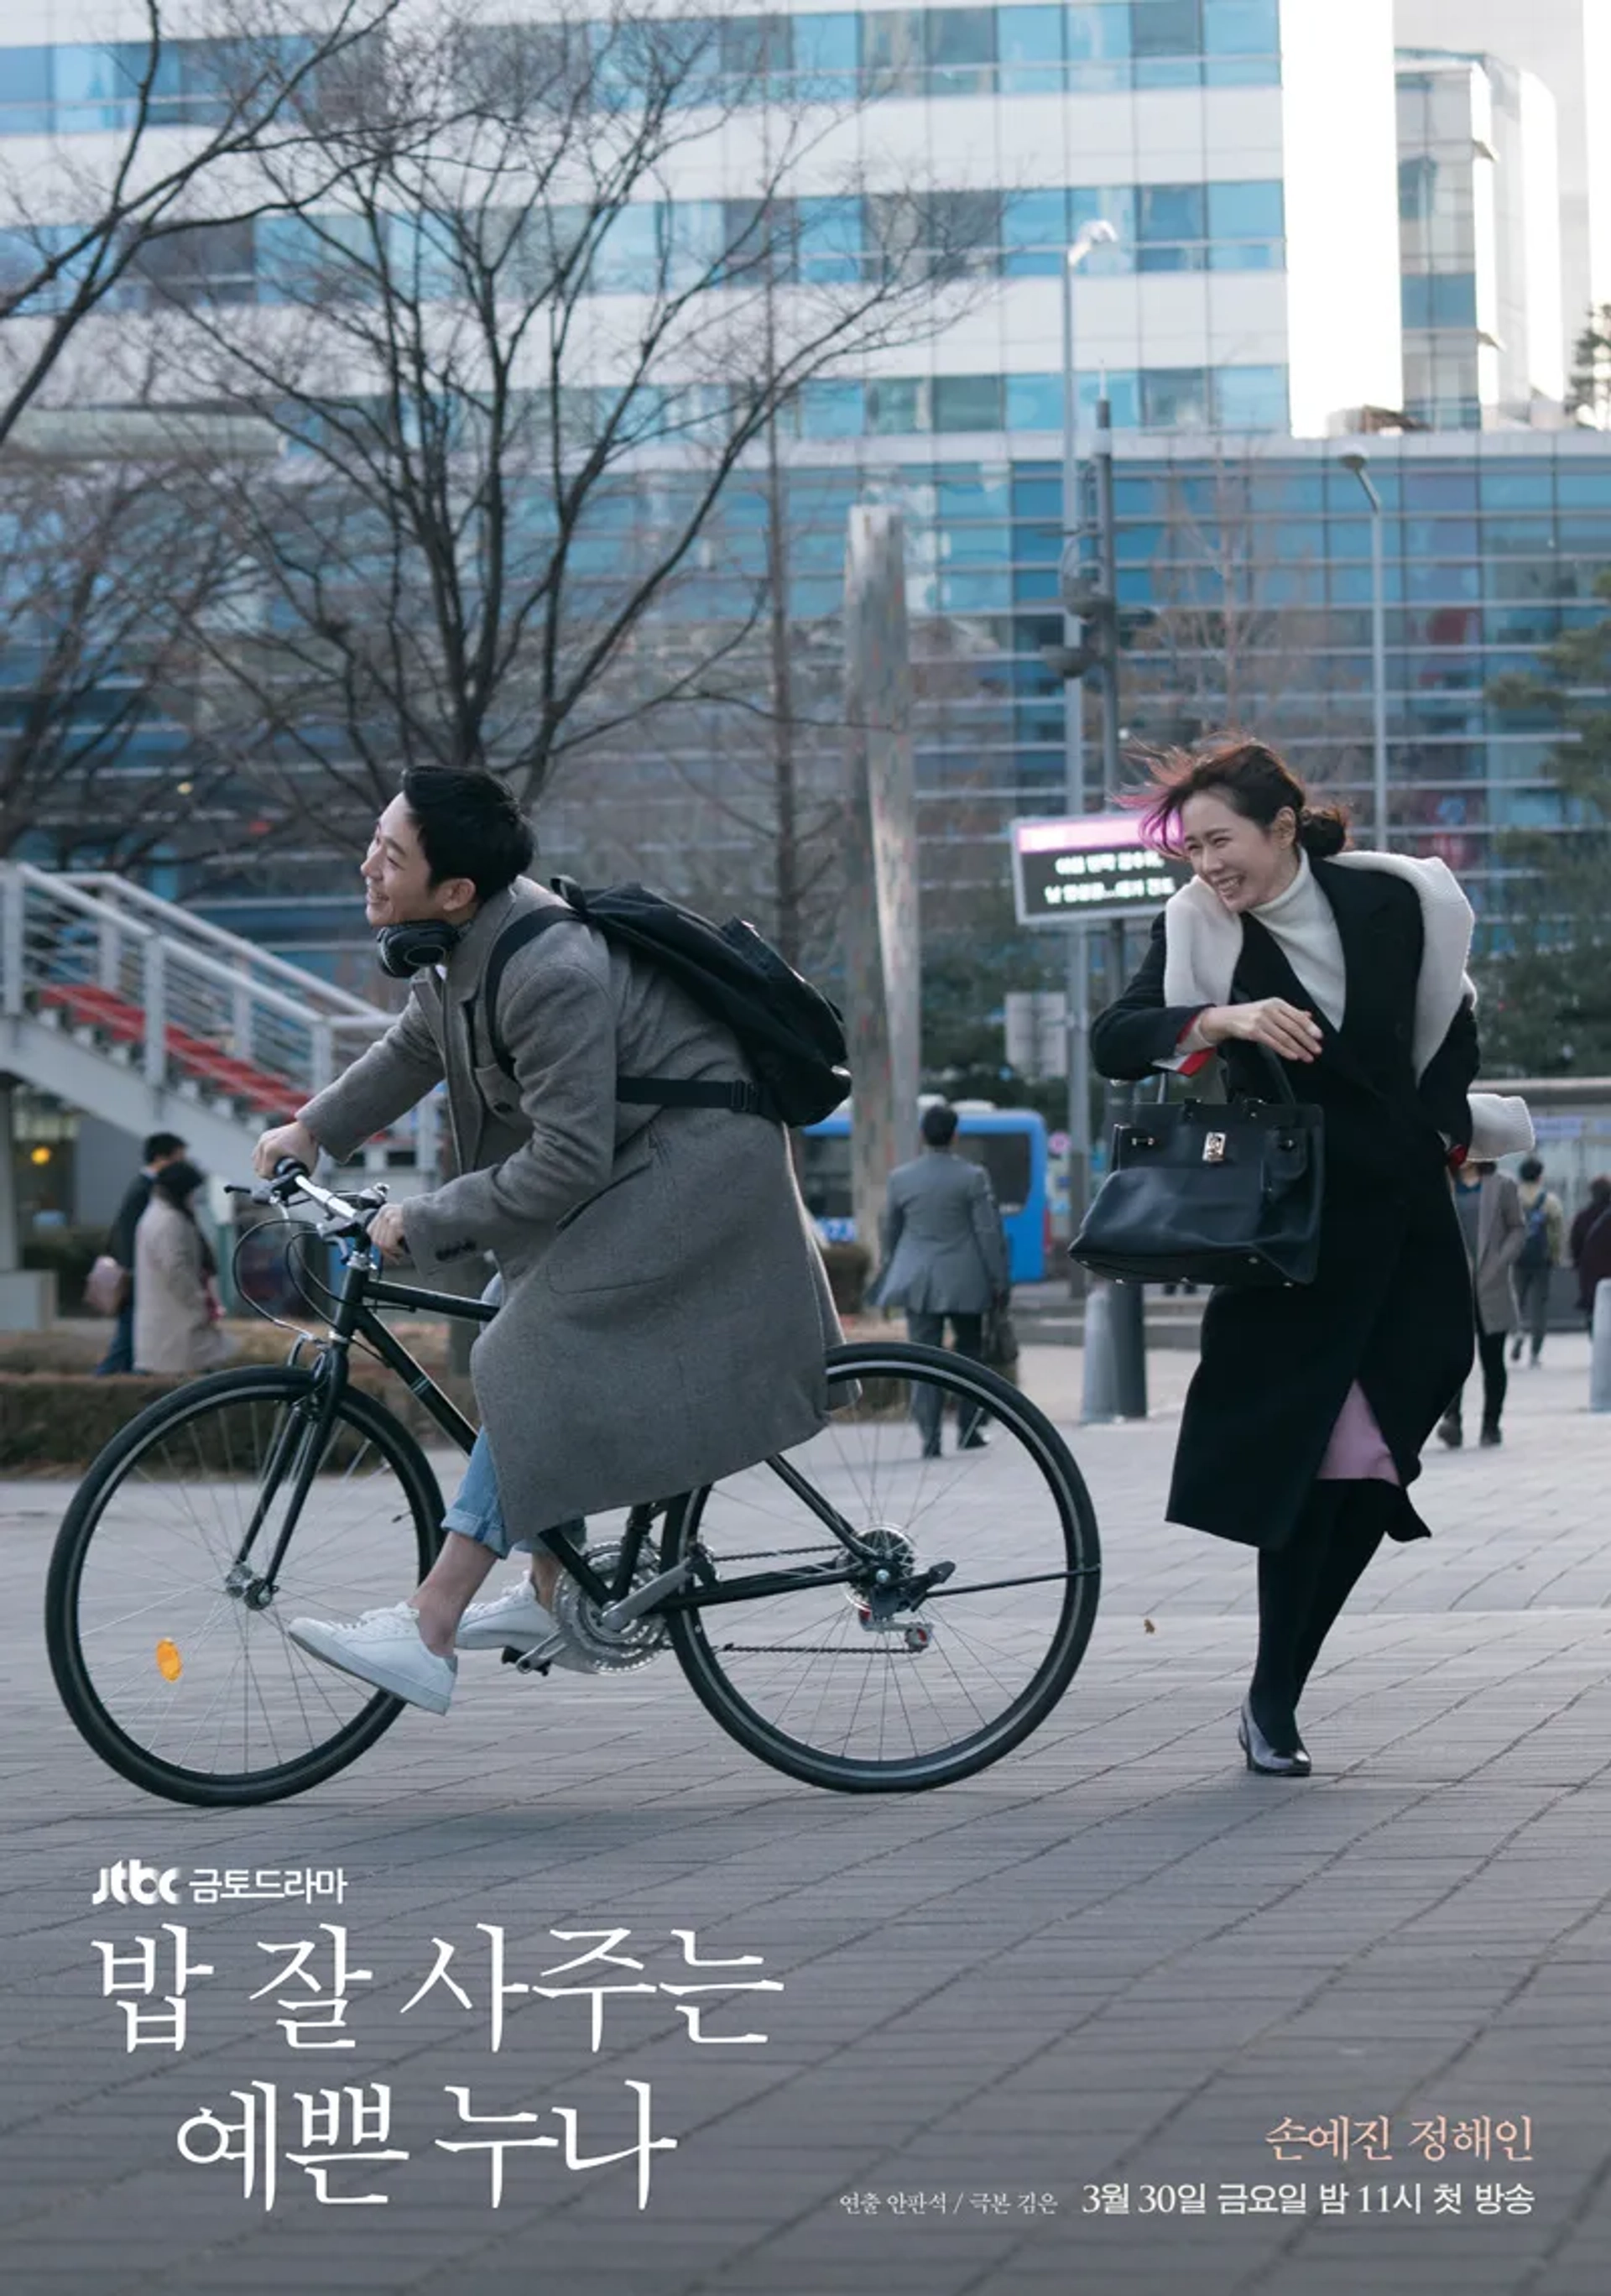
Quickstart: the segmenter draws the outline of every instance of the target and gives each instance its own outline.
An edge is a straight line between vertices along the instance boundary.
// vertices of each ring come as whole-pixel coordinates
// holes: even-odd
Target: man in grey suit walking
[[[943,1103],[928,1106],[920,1122],[926,1148],[918,1159],[897,1167],[890,1175],[882,1231],[883,1267],[871,1293],[875,1305],[905,1307],[909,1338],[917,1344],[941,1346],[949,1319],[958,1354],[983,1361],[983,1324],[986,1312],[1005,1303],[1010,1289],[1010,1260],[1004,1231],[986,1174],[953,1148],[958,1123],[955,1110]],[[928,1388],[919,1388],[913,1404],[927,1457],[939,1456],[941,1398]],[[976,1415],[959,1434],[959,1449],[983,1448],[988,1440]]]

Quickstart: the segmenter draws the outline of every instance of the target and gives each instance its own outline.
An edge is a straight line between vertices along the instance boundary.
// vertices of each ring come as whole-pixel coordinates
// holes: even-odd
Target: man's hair
[[[505,782],[489,772],[431,766],[408,767],[402,779],[402,795],[415,824],[434,885],[454,876],[472,880],[479,901],[505,890],[529,867],[536,849],[532,830]]]
[[[958,1119],[955,1109],[943,1103],[928,1106],[922,1113],[920,1127],[922,1136],[930,1145],[942,1148],[949,1145],[957,1132]]]
[[[1519,1177],[1525,1182],[1531,1184],[1541,1180],[1543,1176],[1544,1168],[1541,1160],[1535,1156],[1529,1156],[1523,1160],[1518,1168]]]
[[[147,1136],[143,1144],[142,1162],[148,1165],[184,1152],[188,1144],[182,1137],[170,1132],[161,1131]]]

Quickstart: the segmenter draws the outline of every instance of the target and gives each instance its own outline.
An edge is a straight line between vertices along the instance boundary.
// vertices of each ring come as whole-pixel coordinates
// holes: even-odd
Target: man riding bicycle
[[[286,1125],[263,1134],[253,1161],[266,1178],[283,1159],[344,1160],[446,1078],[458,1177],[376,1215],[370,1236],[382,1255],[442,1283],[490,1256],[503,1279],[504,1303],[473,1349],[471,1371],[482,1425],[435,1565],[411,1598],[346,1624],[298,1618],[286,1631],[312,1655],[431,1712],[446,1711],[456,1676],[455,1648],[535,1649],[556,1636],[549,1611],[560,1566],[536,1540],[546,1529],[581,1530],[580,1517],[701,1487],[806,1440],[826,1423],[825,1353],[841,1336],[781,1124],[734,1109],[629,1104],[616,1098],[617,1075],[728,1082],[752,1077],[734,1037],[657,968],[569,919],[513,948],[497,982],[495,1021],[482,995],[489,955],[514,919],[563,902],[522,875],[533,857],[532,832],[504,783],[487,773],[414,767],[380,816],[362,866],[367,916],[388,969],[413,973],[410,1002],[387,1034]],[[496,1558],[530,1547],[531,1574],[499,1598],[470,1606]]]

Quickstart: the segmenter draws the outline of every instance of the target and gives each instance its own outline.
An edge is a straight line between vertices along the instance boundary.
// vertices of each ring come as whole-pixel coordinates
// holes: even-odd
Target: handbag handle
[[[1281,1063],[1269,1046],[1256,1043],[1249,1048],[1260,1054],[1274,1086],[1273,1099],[1292,1106],[1297,1105],[1297,1097]],[[1159,1073],[1157,1100],[1160,1105],[1166,1100],[1170,1076],[1176,1071],[1165,1070]],[[1227,1002],[1232,1004],[1255,1001],[1239,992],[1233,980],[1231,993]],[[1216,1055],[1223,1048],[1214,1047]]]

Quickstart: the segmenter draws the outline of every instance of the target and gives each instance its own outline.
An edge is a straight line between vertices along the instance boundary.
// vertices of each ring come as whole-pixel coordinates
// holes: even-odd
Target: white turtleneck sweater
[[[1307,854],[1300,850],[1298,869],[1291,883],[1271,901],[1248,909],[1276,941],[1297,979],[1335,1029],[1341,1029],[1345,1009],[1345,963],[1340,934],[1331,906],[1315,879]],[[1183,1057],[1209,1048],[1196,1021],[1167,1066],[1178,1067]]]

